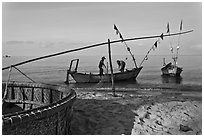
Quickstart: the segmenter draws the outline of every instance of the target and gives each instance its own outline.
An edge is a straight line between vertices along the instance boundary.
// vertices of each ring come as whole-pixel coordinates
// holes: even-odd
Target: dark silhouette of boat
[[[65,83],[69,83],[69,75],[73,76],[72,77],[76,82],[77,83],[91,83],[106,82],[110,82],[111,80],[111,74],[106,74],[102,75],[90,73],[83,73],[77,72],[78,65],[79,61],[79,59],[75,59],[70,62],[70,67],[67,71],[67,78],[65,82]],[[119,72],[113,73],[114,80],[115,82],[126,81],[135,81],[138,75],[143,67],[138,67],[140,68],[134,68],[130,70],[127,70],[127,69],[123,72]],[[76,64],[76,66],[74,70],[71,70],[73,62],[73,61],[77,61]]]
[[[177,61],[176,60],[178,59],[174,58],[173,57],[174,63],[172,64],[171,62],[167,64],[166,65],[164,61],[164,67],[161,68],[162,74],[162,75],[171,76],[180,76],[180,75],[183,70],[183,68],[182,67],[178,67],[177,65]]]

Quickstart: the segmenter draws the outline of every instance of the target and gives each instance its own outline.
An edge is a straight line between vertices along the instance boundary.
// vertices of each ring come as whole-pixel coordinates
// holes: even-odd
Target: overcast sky
[[[183,31],[194,29],[193,33],[180,36],[180,54],[187,55],[202,55],[202,3],[177,2],[169,3],[161,3],[151,2],[140,3],[136,2],[122,3],[117,2],[111,3],[106,2],[98,3],[82,2],[74,3],[69,2],[63,3],[53,3],[49,2],[43,3],[35,3],[31,2],[25,3],[5,3],[4,1],[2,8],[2,36],[3,45],[2,49],[3,55],[8,54],[14,56],[40,56],[71,49],[107,41],[107,39],[115,40],[119,39],[113,28],[113,24],[116,24],[118,28],[121,32],[124,38],[128,38],[153,35],[159,35],[162,33],[166,33],[167,28],[166,28],[168,21],[170,25],[170,33],[179,32],[181,18],[183,21]],[[145,55],[147,52],[157,39],[152,39],[150,40],[141,40],[127,43],[135,55]],[[178,37],[173,37],[169,38],[165,38],[158,47],[157,50],[152,53],[152,55],[157,55],[170,54],[170,42],[172,42],[175,47],[178,43]],[[90,55],[103,55],[107,50],[107,46],[90,49],[71,54]],[[112,46],[112,50],[113,54],[128,54],[123,43],[119,43]]]

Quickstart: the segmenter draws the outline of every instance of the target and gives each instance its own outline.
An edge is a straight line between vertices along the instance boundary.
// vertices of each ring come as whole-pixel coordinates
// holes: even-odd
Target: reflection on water
[[[167,83],[178,84],[182,84],[182,79],[184,79],[180,76],[171,76],[161,75],[161,79],[162,83]]]

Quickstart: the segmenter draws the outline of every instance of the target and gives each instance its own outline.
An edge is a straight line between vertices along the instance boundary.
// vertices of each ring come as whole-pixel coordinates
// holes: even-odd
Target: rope
[[[123,41],[125,45],[127,49],[127,50],[130,54],[133,60],[135,67],[136,69],[137,67],[135,58],[127,44],[124,40],[122,35],[118,28],[117,28],[115,24],[114,25],[114,29],[116,30],[116,34],[120,34],[119,35],[122,40],[122,43]]]
[[[175,63],[178,63],[177,62],[178,56],[178,52],[180,44],[180,39],[181,35],[179,35],[177,47],[177,50],[175,58]],[[180,31],[181,33],[181,30]],[[177,64],[175,64],[175,65],[176,65]]]
[[[148,56],[151,50],[153,49],[154,50],[156,46],[156,49],[158,45],[156,44],[159,43],[160,43],[160,39],[158,37],[158,39],[149,50],[141,62],[139,66],[140,68],[141,66],[142,65],[144,61],[148,59]]]
[[[125,41],[124,40],[125,46],[126,44],[127,49],[129,52],[132,58],[136,68],[137,68],[136,62],[135,58],[130,49],[127,45]]]
[[[178,42],[177,48],[176,51],[177,49],[176,54],[174,54],[173,49],[172,42],[170,41],[171,50],[172,56],[173,61],[174,59],[174,65],[178,64],[177,63],[178,55],[179,46],[180,44],[180,40],[181,34],[180,36],[182,29],[182,21],[181,19],[180,29],[179,33]],[[169,36],[170,34],[170,32],[168,27]],[[168,26],[169,28],[169,23],[168,22]]]
[[[7,80],[5,89],[4,94],[2,101],[4,102],[5,99],[7,95],[8,91],[7,92],[8,88],[8,83],[10,79],[12,68],[12,67],[11,65],[9,71],[8,75],[8,79]]]
[[[179,35],[178,40],[177,50],[176,59],[178,58],[178,51],[180,47],[179,48],[180,44],[180,39],[181,35]],[[182,29],[182,21],[181,19],[180,30],[179,32],[181,33]]]
[[[169,42],[170,40],[170,48],[172,55],[172,59],[173,57],[173,52],[172,39],[170,38]],[[167,26],[168,27],[167,30],[168,28],[167,33],[169,36],[171,35],[169,26],[169,22]]]
[[[14,66],[15,69],[17,70],[27,78],[33,82],[35,83],[37,83],[33,80],[20,70]]]

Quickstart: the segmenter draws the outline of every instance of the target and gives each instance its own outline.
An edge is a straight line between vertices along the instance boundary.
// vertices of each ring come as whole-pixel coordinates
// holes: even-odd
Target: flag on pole
[[[116,31],[117,36],[119,32],[115,24],[114,23],[114,28]]]
[[[182,29],[182,21],[181,19],[180,30],[181,32]]]
[[[119,34],[121,39],[122,39],[122,43],[123,42],[123,38],[121,34]]]
[[[163,41],[163,32],[160,36],[160,37]]]
[[[127,47],[127,50],[130,51],[130,49],[131,48]]]
[[[169,23],[168,21],[167,28],[167,33],[171,32],[169,30]]]
[[[148,55],[150,53],[150,49],[147,53]]]
[[[157,49],[157,40],[154,44],[154,45]]]

